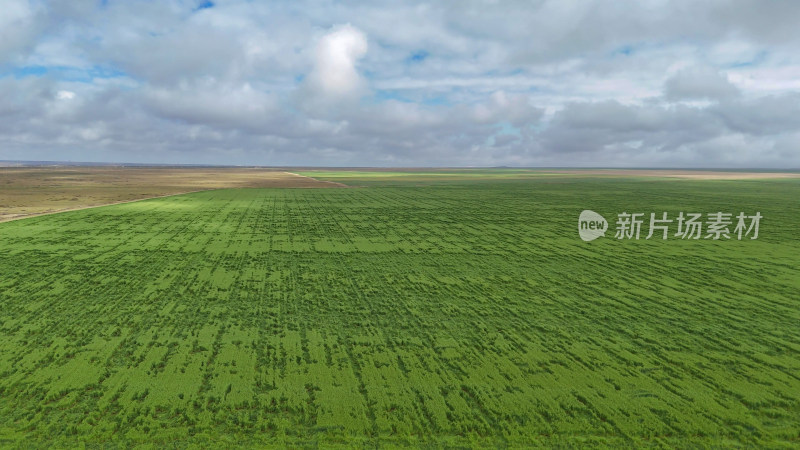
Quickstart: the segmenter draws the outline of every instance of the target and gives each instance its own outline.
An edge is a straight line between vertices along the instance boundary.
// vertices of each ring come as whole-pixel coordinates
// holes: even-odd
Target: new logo
[[[605,233],[608,227],[608,222],[599,214],[590,210],[585,210],[580,213],[578,229],[580,237],[584,241],[591,241],[605,235]]]

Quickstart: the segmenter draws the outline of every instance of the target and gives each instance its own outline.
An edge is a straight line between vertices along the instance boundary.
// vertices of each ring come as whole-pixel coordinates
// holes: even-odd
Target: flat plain
[[[435,172],[305,172],[300,173],[364,188],[347,189],[223,189],[42,216],[0,224],[0,445],[71,446],[84,444],[366,446],[383,445],[741,446],[795,447],[800,444],[800,240],[798,236],[800,181],[792,179],[739,181],[517,174],[492,171],[440,176]],[[586,244],[577,237],[577,216],[583,208],[597,211],[611,221],[620,212],[760,212],[763,216],[758,240],[615,240],[611,235]]]
[[[282,170],[260,168],[176,167],[68,166],[6,167],[0,166],[0,222],[51,213],[204,190],[225,188],[270,187],[304,188],[309,187],[337,187],[335,183],[319,181]]]

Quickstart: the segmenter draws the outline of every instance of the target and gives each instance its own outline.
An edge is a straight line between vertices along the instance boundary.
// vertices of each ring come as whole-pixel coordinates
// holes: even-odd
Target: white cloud
[[[322,37],[316,47],[315,54],[314,67],[308,77],[308,83],[314,94],[336,99],[346,98],[362,92],[364,85],[364,81],[357,71],[356,64],[366,54],[368,47],[367,39],[364,33],[348,24],[337,28]]]
[[[56,97],[57,99],[62,100],[71,100],[75,98],[75,93],[70,91],[62,90],[57,92]]]

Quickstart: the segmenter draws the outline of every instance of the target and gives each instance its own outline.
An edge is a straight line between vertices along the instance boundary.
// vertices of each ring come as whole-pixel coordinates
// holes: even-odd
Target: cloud
[[[175,122],[213,127],[240,129],[250,132],[262,132],[278,112],[278,101],[269,94],[253,88],[249,83],[237,84],[229,84],[206,80],[191,84],[184,83],[178,88],[153,87],[147,90],[142,103],[146,110],[161,118]]]
[[[34,48],[39,33],[43,32],[45,24],[37,7],[29,1],[23,0],[6,0],[3,4],[0,16],[0,67],[6,64],[21,60]]]
[[[693,143],[706,141],[719,135],[724,132],[724,127],[720,120],[702,109],[683,106],[637,105],[624,105],[616,101],[610,100],[601,102],[569,104],[554,116],[548,128],[541,135],[544,147],[554,153],[587,153],[612,155],[619,163],[623,154],[627,158],[649,151],[669,154]]]
[[[716,105],[709,110],[722,120],[731,131],[757,136],[770,136],[777,137],[785,133],[797,131],[800,127],[800,92],[784,93],[786,94],[764,96]]]
[[[174,84],[197,78],[221,78],[231,75],[243,64],[244,56],[242,46],[236,37],[210,27],[196,25],[156,35],[139,35],[129,38],[120,38],[118,43],[112,48],[101,50],[98,55],[104,61],[137,78],[143,79],[154,84]]]
[[[669,101],[692,100],[722,100],[738,96],[740,92],[729,80],[726,76],[714,69],[709,67],[694,67],[681,70],[667,80],[665,84],[665,96]]]
[[[323,36],[317,44],[314,54],[314,65],[306,84],[310,90],[310,95],[336,101],[351,98],[364,91],[364,81],[357,70],[356,63],[365,56],[368,48],[367,38],[364,33],[350,25],[345,25],[336,28]]]
[[[160,2],[45,2],[6,0],[0,22],[0,159],[22,159],[306,165],[537,165],[759,167],[799,167],[800,91],[800,32],[795,24],[800,2],[733,0],[707,2],[646,0],[617,2],[537,0],[530,2],[492,2],[465,0],[456,9],[433,3],[362,2],[348,5],[331,2],[252,2],[236,0],[213,2],[170,0]]]
[[[62,100],[70,100],[75,98],[75,93],[70,91],[62,90],[57,92],[56,97],[57,99]]]
[[[541,117],[543,113],[542,109],[532,106],[528,95],[520,94],[508,94],[501,90],[491,94],[487,102],[475,106],[472,113],[472,117],[476,123],[489,123],[506,122],[518,127],[537,122]]]

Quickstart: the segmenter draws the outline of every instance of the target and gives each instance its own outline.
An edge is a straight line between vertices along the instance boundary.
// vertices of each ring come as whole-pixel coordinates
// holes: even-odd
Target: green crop
[[[800,294],[799,183],[795,181],[668,181],[553,177],[443,181],[424,187],[396,176],[385,186],[343,189],[236,189],[205,192],[0,223],[0,445],[82,444],[242,445],[546,445],[795,446],[800,444]],[[577,217],[582,209],[593,209],[610,220],[619,212],[761,212],[763,218],[758,240],[615,240],[612,233],[588,244],[577,237]]]

